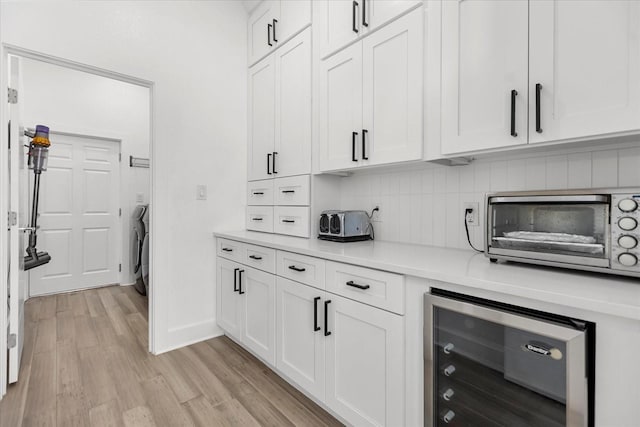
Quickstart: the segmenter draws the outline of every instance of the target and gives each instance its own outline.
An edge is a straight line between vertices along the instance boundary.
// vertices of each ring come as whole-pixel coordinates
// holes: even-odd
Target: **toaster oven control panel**
[[[611,216],[611,231],[612,235],[611,244],[611,268],[617,270],[636,271],[640,271],[640,194],[614,194],[612,197]]]

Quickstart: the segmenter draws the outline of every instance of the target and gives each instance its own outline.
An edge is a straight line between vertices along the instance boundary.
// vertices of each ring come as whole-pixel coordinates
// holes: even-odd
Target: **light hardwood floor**
[[[279,377],[263,364],[226,337],[221,337],[156,356],[147,353],[148,335],[147,300],[130,287],[116,286],[67,294],[30,299],[26,304],[25,341],[19,382],[9,387],[8,393],[0,402],[0,426],[248,426],[327,426],[341,425],[334,418]]]

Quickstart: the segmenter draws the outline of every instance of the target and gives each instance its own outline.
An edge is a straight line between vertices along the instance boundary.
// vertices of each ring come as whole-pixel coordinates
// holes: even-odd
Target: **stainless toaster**
[[[360,241],[373,239],[373,231],[369,216],[365,211],[354,211],[323,211],[319,220],[319,233],[318,238],[321,239],[342,242]]]

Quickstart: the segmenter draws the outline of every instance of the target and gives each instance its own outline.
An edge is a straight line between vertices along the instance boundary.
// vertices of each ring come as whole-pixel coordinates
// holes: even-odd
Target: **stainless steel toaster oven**
[[[492,261],[507,260],[640,277],[640,188],[620,188],[614,189],[546,191],[542,192],[514,192],[490,194],[486,200],[486,254]]]

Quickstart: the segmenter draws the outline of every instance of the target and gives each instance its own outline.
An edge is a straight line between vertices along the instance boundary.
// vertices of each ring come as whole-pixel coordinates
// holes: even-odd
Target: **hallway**
[[[0,403],[0,427],[31,426],[162,426],[341,425],[334,418],[289,385],[264,365],[226,337],[220,337],[157,356],[148,353],[148,334],[147,299],[137,294],[133,287],[113,286],[61,295],[33,298],[26,303],[25,342],[19,382],[8,388],[8,393]]]

